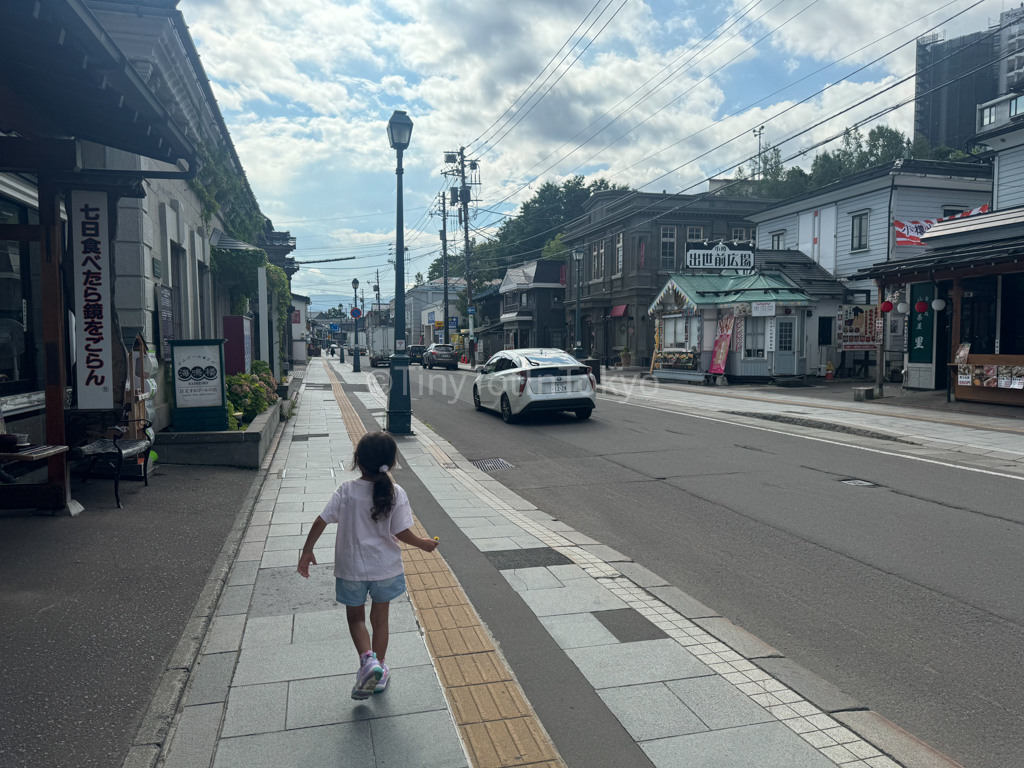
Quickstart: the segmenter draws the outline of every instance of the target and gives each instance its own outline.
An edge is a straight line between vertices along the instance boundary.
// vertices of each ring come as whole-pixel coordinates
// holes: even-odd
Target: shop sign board
[[[878,317],[881,309],[874,305],[857,305],[847,304],[838,306],[838,331],[839,349],[847,351],[876,351],[879,347],[878,329],[879,331]]]
[[[911,330],[909,336],[909,363],[931,363],[933,355],[933,338],[934,312],[931,307],[931,303],[934,298],[934,286],[930,283],[919,283],[911,285],[910,298],[910,306]],[[915,305],[920,302],[925,302],[927,306],[926,312],[917,312]]]
[[[174,386],[174,424],[176,429],[206,431],[227,429],[227,406],[224,371],[224,340],[176,340],[171,343],[171,356]]]
[[[82,409],[111,409],[114,405],[114,386],[112,364],[112,353],[114,341],[113,308],[110,299],[112,276],[110,266],[110,249],[108,228],[109,202],[106,192],[76,191],[71,193],[71,226],[69,234],[69,248],[74,257],[75,280],[74,290],[80,331],[76,334],[78,407]]]
[[[703,268],[715,269],[753,270],[754,266],[754,256],[753,251],[732,250],[722,242],[710,249],[690,250],[686,252],[686,268],[699,269]]]
[[[774,317],[776,314],[776,302],[764,302],[755,301],[751,303],[751,315],[755,317]]]
[[[766,321],[765,328],[765,348],[766,352],[775,352],[777,344],[776,325],[776,319],[773,316]]]
[[[449,330],[458,330],[458,320],[459,320],[458,316],[450,316],[448,320],[448,324]]]
[[[169,286],[157,285],[160,322],[161,352],[164,360],[169,360],[171,356],[170,342],[174,340],[174,328],[173,324],[174,316],[173,291]]]
[[[719,319],[716,338],[713,350],[712,361],[708,371],[713,374],[725,374],[725,367],[735,322],[735,317],[732,315],[726,315]]]

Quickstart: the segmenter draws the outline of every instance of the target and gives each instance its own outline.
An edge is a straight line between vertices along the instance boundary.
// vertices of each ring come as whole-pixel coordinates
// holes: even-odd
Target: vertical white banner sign
[[[766,329],[765,348],[766,352],[775,352],[777,344],[776,337],[776,317],[770,317],[766,319]]]
[[[73,191],[71,195],[71,227],[69,241],[69,250],[75,262],[75,311],[78,319],[76,336],[77,358],[77,383],[78,405],[79,409],[111,409],[114,403],[112,360],[112,308],[110,298],[112,280],[108,226],[108,200],[106,192]]]

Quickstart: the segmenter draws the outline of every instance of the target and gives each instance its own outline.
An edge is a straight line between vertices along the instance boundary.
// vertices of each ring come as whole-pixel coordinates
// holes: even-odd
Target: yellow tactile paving
[[[564,764],[484,627],[457,580],[438,550],[431,554],[403,545],[403,558],[410,597],[462,739],[474,768],[566,768]],[[330,365],[325,361],[325,368],[353,446],[366,431]],[[443,464],[453,461],[440,447],[430,444],[425,447],[437,461]],[[429,535],[417,520],[412,529],[420,536]]]
[[[529,706],[516,686],[509,682],[503,682],[461,687],[451,689],[452,706],[457,722],[467,725],[505,719],[526,717],[530,715]]]
[[[460,730],[476,759],[477,768],[503,768],[507,766],[524,766],[553,761],[558,758],[545,734],[538,728],[535,718],[525,717],[459,726]]]

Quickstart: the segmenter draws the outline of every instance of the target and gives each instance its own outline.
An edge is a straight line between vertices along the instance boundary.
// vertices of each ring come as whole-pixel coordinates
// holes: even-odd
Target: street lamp
[[[396,151],[397,159],[396,256],[395,265],[395,351],[390,360],[389,370],[391,382],[389,392],[386,427],[387,431],[393,434],[411,435],[411,394],[409,384],[409,360],[406,350],[404,214],[403,207],[403,152],[410,144],[413,123],[405,111],[395,111],[387,124],[387,133],[390,146]]]
[[[358,342],[358,318],[353,316],[354,347],[353,348],[353,372],[357,373],[361,372],[360,361],[360,354]],[[354,296],[353,308],[358,307],[358,289],[359,283],[358,279],[352,279],[352,285]]]
[[[577,247],[572,249],[572,257],[576,265],[577,281],[575,317],[575,346],[573,351],[573,355],[577,360],[581,359],[583,355],[583,351],[581,343],[581,298],[582,276],[582,269],[584,254],[584,248]]]

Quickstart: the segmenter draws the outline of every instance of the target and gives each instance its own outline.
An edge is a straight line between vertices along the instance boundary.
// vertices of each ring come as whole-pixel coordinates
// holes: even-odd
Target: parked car
[[[379,366],[390,366],[390,361],[391,353],[385,350],[375,350],[369,354],[369,362],[372,369]]]
[[[453,344],[434,343],[430,345],[426,350],[423,357],[423,367],[433,369],[434,366],[442,366],[452,370],[458,369],[458,361]]]
[[[426,345],[411,345],[407,346],[407,353],[410,365],[416,363],[422,363],[424,358],[424,354],[426,350]]]
[[[507,350],[494,354],[484,366],[478,367],[473,389],[473,402],[477,410],[490,409],[499,411],[506,423],[512,423],[524,414],[536,411],[571,411],[581,420],[589,418],[596,405],[596,380],[590,369],[563,350],[539,348]]]

